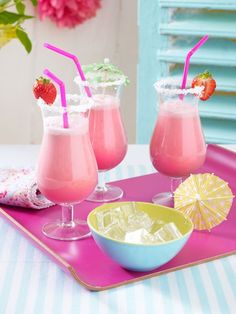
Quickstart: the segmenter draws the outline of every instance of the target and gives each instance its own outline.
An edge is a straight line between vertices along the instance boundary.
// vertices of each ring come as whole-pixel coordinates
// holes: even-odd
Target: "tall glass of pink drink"
[[[173,192],[176,185],[180,183],[183,177],[187,176],[202,166],[205,160],[206,152],[206,147],[199,116],[198,105],[199,98],[198,96],[201,91],[201,87],[191,88],[180,90],[178,82],[172,79],[165,79],[157,82],[155,85],[159,98],[159,110],[157,119],[152,136],[150,144],[150,156],[152,163],[156,170],[163,174],[171,177],[171,192],[166,192],[155,195],[152,199],[154,203],[168,205],[172,202]]]
[[[69,128],[63,128],[63,121],[62,117],[63,111],[59,101],[50,106],[46,105],[42,100],[39,100],[39,104],[42,110],[44,125],[44,132],[37,172],[37,181],[39,188],[43,195],[53,202],[62,206],[62,216],[61,220],[50,222],[43,226],[43,233],[48,237],[60,240],[75,240],[83,238],[89,235],[89,230],[85,221],[74,219],[73,215],[74,211],[74,206],[84,200],[87,196],[91,194],[97,183],[97,166],[90,139],[89,132],[89,103],[91,100],[81,102],[79,96],[67,96],[67,105]]]
[[[92,92],[94,103],[90,112],[89,122],[90,138],[97,162],[99,174],[99,179],[98,184],[92,194],[86,200],[97,202],[107,202],[117,200],[123,196],[123,190],[120,188],[113,185],[107,184],[105,182],[104,176],[105,172],[117,166],[125,157],[127,150],[127,140],[122,120],[120,109],[120,94],[124,81],[121,80],[110,82],[102,82],[94,84],[89,83],[89,86]],[[78,80],[82,93],[84,93],[84,83]]]

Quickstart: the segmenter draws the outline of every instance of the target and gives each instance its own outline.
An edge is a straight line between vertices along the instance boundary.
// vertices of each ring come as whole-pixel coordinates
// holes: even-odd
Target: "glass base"
[[[95,189],[93,193],[87,198],[87,201],[96,202],[107,202],[114,201],[121,198],[123,195],[123,191],[121,188],[114,186],[107,185],[105,187],[107,188],[103,189]]]
[[[65,224],[60,221],[56,221],[45,224],[42,229],[43,234],[48,237],[53,239],[66,241],[77,240],[85,238],[91,235],[91,233],[88,226],[86,221],[78,220],[77,219],[75,220],[69,224]]]
[[[155,204],[157,204],[170,207],[174,207],[174,195],[170,192],[165,192],[157,194],[152,198],[152,202]]]

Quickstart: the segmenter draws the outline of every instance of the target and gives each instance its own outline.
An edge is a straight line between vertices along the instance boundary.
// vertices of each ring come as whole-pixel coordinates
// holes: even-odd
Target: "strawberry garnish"
[[[210,72],[206,71],[205,72],[198,75],[194,78],[192,82],[192,86],[193,88],[197,86],[204,86],[204,88],[200,96],[200,99],[205,101],[206,100],[210,98],[214,92],[216,87],[216,82],[212,76],[212,75]]]
[[[46,104],[51,105],[54,103],[57,93],[57,91],[55,85],[48,79],[41,77],[37,79],[35,84],[33,87],[33,92],[36,99],[40,98],[43,99]]]

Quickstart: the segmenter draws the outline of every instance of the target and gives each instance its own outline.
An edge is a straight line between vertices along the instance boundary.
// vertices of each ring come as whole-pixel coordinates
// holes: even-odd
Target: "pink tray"
[[[56,206],[40,211],[36,211],[14,207],[2,207],[0,213],[33,242],[37,246],[51,258],[65,271],[71,275],[82,285],[91,290],[103,290],[136,281],[166,273],[171,271],[236,253],[236,207],[235,200],[227,220],[210,232],[194,232],[184,249],[173,259],[168,263],[161,267],[151,272],[141,273],[128,271],[123,269],[103,253],[96,245],[92,238],[88,238],[81,241],[64,242],[47,239],[41,232],[42,225],[50,219],[56,217],[60,217],[60,208]],[[152,174],[143,176],[115,182],[115,184],[124,189],[125,193],[123,200],[142,201],[150,201],[152,196],[158,192],[168,190],[169,186],[169,179],[159,174]],[[227,150],[210,144],[208,148],[206,163],[199,172],[213,172],[227,181],[236,195],[236,154]],[[86,201],[78,206],[77,214],[85,218],[91,210],[98,205]]]

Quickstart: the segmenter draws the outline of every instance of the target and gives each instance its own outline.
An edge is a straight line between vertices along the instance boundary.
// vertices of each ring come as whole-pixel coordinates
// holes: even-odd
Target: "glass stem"
[[[62,208],[62,223],[63,227],[73,227],[74,225],[74,206],[72,205],[63,205]]]
[[[107,189],[105,179],[105,172],[103,171],[99,171],[98,174],[98,183],[96,189],[96,190],[100,192],[104,192],[108,190]]]
[[[171,177],[171,191],[172,195],[173,195],[175,191],[182,182],[182,177],[177,178]]]

